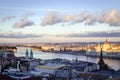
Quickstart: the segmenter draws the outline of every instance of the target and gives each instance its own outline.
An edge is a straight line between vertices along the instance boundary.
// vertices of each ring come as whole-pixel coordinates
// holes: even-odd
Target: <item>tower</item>
[[[65,46],[63,51],[67,51],[66,50]]]
[[[99,43],[98,42],[97,50],[95,51],[100,52],[101,48],[101,44]]]
[[[107,41],[107,37],[104,43],[107,44],[109,44],[108,39]]]
[[[111,47],[107,39],[106,39],[103,46],[103,51],[107,52]]]
[[[17,68],[19,71],[20,69],[20,61],[18,59]]]
[[[31,48],[30,56],[31,60],[33,57],[33,52]]]
[[[29,58],[28,53],[28,49],[26,49],[26,58],[28,59]]]
[[[103,59],[102,49],[101,47],[100,55],[99,59],[100,57],[100,59],[98,63],[99,65],[100,70],[107,70],[108,68],[108,67],[105,63]]]
[[[61,47],[60,50],[61,51],[62,51]]]

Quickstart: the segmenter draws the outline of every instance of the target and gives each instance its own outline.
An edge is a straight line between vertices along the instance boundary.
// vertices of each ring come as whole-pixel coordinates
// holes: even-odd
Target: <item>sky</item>
[[[50,43],[59,42],[101,42],[105,41],[106,37],[109,41],[114,42],[120,42],[120,5],[119,7],[120,0],[0,0],[0,43],[44,43],[52,42]]]

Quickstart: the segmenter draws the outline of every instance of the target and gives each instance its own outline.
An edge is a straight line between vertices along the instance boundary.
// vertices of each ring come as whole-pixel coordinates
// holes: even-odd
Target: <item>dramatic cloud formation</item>
[[[120,26],[120,11],[114,10],[112,10],[109,14],[107,18],[106,17],[106,22],[109,23],[110,26]]]
[[[33,38],[42,37],[43,35],[30,34],[24,34],[20,32],[12,33],[14,32],[9,32],[5,33],[1,33],[0,35],[0,38]]]
[[[94,15],[87,11],[83,11],[85,12],[82,12],[78,15],[76,17],[74,21],[73,20],[74,24],[76,23],[80,23],[84,22],[86,26],[87,25],[94,25],[97,21],[96,15]]]
[[[87,12],[89,11],[82,12],[79,14],[70,14],[64,15],[59,13],[55,13],[53,12],[52,14],[52,12],[46,15],[41,22],[42,27],[43,26],[52,25],[59,23],[72,23],[77,24],[75,23],[80,23],[84,22],[86,26],[87,25],[95,25],[97,23],[106,23],[110,25],[111,26],[120,26],[120,11],[114,10],[109,11],[111,12],[104,12],[104,11],[99,14],[93,13]]]
[[[57,12],[50,12],[52,13],[48,13],[44,18],[41,23],[42,26],[52,25],[58,23],[60,23],[62,19],[61,20],[62,15],[61,17]]]
[[[71,34],[61,35],[57,35],[57,37],[120,37],[120,30],[116,31],[112,31],[104,32],[91,32],[81,33]]]
[[[13,28],[24,28],[25,27],[34,25],[34,22],[27,19],[29,18],[29,17],[33,15],[33,13],[27,13],[27,15],[26,13],[20,21],[13,24]]]
[[[2,21],[3,22],[8,21],[15,18],[17,16],[7,16],[3,18]]]

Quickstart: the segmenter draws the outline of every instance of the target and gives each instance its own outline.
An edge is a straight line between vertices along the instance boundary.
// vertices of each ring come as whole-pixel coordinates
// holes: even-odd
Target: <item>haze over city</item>
[[[105,41],[106,37],[109,41],[114,42],[119,42],[120,40],[120,8],[119,4],[120,2],[119,0],[113,1],[115,0],[100,0],[102,1],[96,0],[68,0],[70,1],[64,0],[14,0],[1,0],[0,3],[0,42],[3,43],[32,43],[41,42],[39,43],[46,42],[101,42]]]

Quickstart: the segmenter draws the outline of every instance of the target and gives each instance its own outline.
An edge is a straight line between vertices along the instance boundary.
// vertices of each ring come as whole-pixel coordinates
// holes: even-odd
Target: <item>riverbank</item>
[[[120,56],[110,55],[112,56],[106,55],[104,55],[103,58],[113,59],[120,60]],[[92,55],[94,54],[87,54],[84,56],[93,57],[99,57],[99,55],[94,55],[96,54]]]

